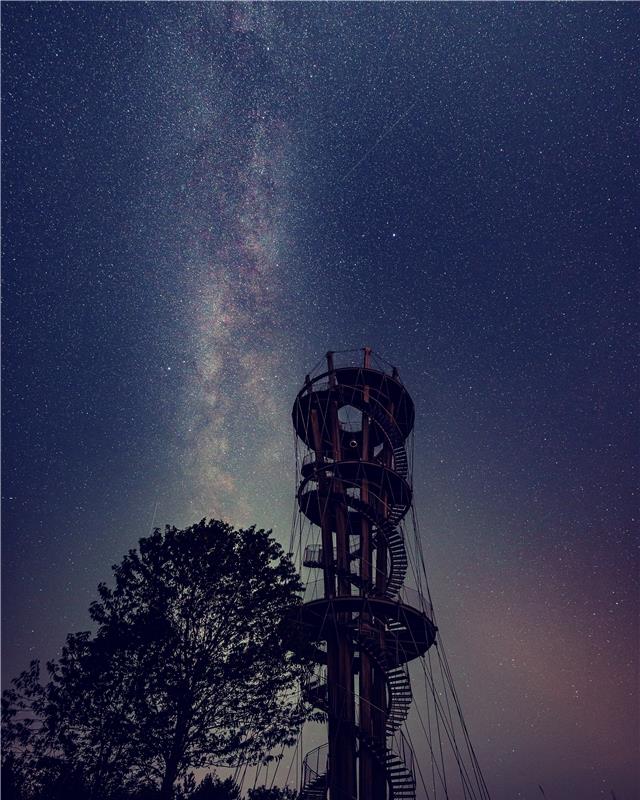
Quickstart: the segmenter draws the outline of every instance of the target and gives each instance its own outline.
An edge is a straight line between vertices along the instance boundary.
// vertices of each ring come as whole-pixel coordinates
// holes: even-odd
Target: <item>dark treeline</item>
[[[198,783],[193,775],[189,774],[174,791],[174,800],[297,800],[299,794],[294,790],[286,788],[260,786],[250,788],[244,796],[241,787],[231,778],[222,779],[213,773],[209,773]],[[36,795],[28,795],[34,800],[88,800],[91,796],[91,787],[85,783],[82,772],[74,770],[68,763],[61,762],[55,768],[55,776],[52,782],[39,788]],[[21,786],[19,772],[14,771],[14,763],[11,757],[4,762],[2,771],[1,796],[4,800],[25,800],[25,795]],[[112,793],[111,800],[159,800],[161,791],[151,785],[137,789],[126,790],[122,788]]]
[[[32,800],[90,800],[92,791],[91,786],[86,784],[81,770],[75,770],[67,761],[49,765],[51,782],[40,786],[36,793],[25,794],[20,779],[20,772],[14,769],[15,763],[11,756],[3,763],[0,796],[5,800],[24,800],[28,797]],[[231,778],[222,779],[215,774],[209,773],[199,783],[191,773],[174,790],[174,800],[297,800],[298,796],[297,791],[287,788],[260,786],[249,788],[245,796],[238,784]],[[161,790],[150,785],[137,789],[117,789],[111,795],[109,800],[160,800]]]
[[[189,528],[157,530],[114,567],[115,586],[99,585],[98,598],[89,608],[95,631],[69,634],[59,659],[47,663],[44,670],[36,660],[13,682],[2,698],[3,754],[3,798],[10,800],[125,800],[240,799],[240,790],[230,779],[223,781],[211,774],[197,785],[192,772],[227,765],[268,763],[273,747],[293,744],[308,710],[300,700],[298,688],[311,669],[311,659],[290,618],[300,602],[302,586],[292,562],[267,531],[253,529],[237,530],[219,521],[202,522]],[[294,796],[290,793],[264,787],[248,791],[247,800],[270,800]]]

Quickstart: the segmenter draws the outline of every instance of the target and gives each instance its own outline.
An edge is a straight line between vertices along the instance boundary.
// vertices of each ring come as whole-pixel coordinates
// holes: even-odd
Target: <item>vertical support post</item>
[[[372,701],[375,708],[373,723],[374,737],[379,741],[385,741],[386,737],[387,709],[387,688],[383,676],[379,671],[375,671],[372,690]],[[386,588],[388,567],[388,557],[387,546],[382,536],[378,538],[376,556],[376,589],[379,594],[383,594]],[[376,764],[374,768],[375,776],[373,790],[370,796],[371,800],[387,800],[387,791],[383,770]],[[390,442],[386,441],[383,446],[382,457],[383,464],[391,469],[393,458],[393,453]],[[381,499],[383,504],[381,511],[383,517],[387,520],[389,513],[389,505],[392,500],[389,496],[387,491],[383,491]],[[385,638],[383,630],[378,630],[378,641],[381,652],[385,652]],[[394,406],[391,402],[387,410],[393,420],[394,412]]]
[[[359,692],[360,698],[360,728],[369,738],[374,738],[374,719],[373,696],[374,667],[370,658],[363,648],[360,648]],[[372,589],[372,555],[371,528],[368,518],[361,516],[360,544],[361,566],[360,572],[361,584],[361,595],[366,596]],[[372,754],[367,747],[361,745],[359,751],[359,798],[373,798],[375,790],[376,776],[376,764]],[[369,437],[370,429],[368,416],[363,410],[362,419],[362,441],[360,457],[363,462],[369,462],[371,454]],[[360,635],[369,636],[373,633],[370,614],[364,611],[360,615]],[[364,504],[369,502],[368,480],[362,479],[360,487],[360,498]],[[370,348],[364,348],[363,366],[366,371],[370,365]],[[370,399],[369,387],[365,384],[363,388],[363,399],[366,406]],[[384,777],[382,781],[384,787]]]
[[[372,578],[372,566],[371,559],[372,555],[370,523],[363,515],[361,521],[361,542],[360,546],[361,556],[361,595],[369,591],[369,584]],[[362,441],[360,458],[364,462],[368,462],[370,458],[369,435],[369,418],[363,411],[362,416]],[[368,484],[367,480],[363,478],[360,489],[360,498],[365,504],[369,500]],[[364,369],[369,369],[371,348],[364,348],[364,356],[363,363]],[[363,399],[366,405],[370,400],[369,387],[365,385],[363,389]]]
[[[330,755],[329,788],[331,800],[354,800],[357,796],[356,773],[356,751],[354,693],[353,652],[348,626],[351,614],[335,614],[334,632],[327,642],[328,673],[329,729],[329,751]],[[337,565],[337,596],[351,594],[349,551],[348,519],[342,483],[335,475],[331,480],[330,525],[335,524]],[[327,412],[332,444],[332,456],[335,463],[341,460],[341,437],[337,402],[331,398]],[[326,353],[330,387],[335,387],[336,383],[334,370],[333,353]]]
[[[324,473],[320,473],[318,480],[318,500],[321,519],[321,532],[324,591],[325,597],[333,597],[335,593],[335,573],[333,561],[333,536],[330,518],[325,513],[329,503],[329,493],[330,489],[328,481]],[[324,449],[320,424],[318,417],[318,412],[316,408],[311,407],[310,414],[310,420],[316,465],[324,464]],[[313,394],[312,383],[308,374],[305,381],[310,398]]]

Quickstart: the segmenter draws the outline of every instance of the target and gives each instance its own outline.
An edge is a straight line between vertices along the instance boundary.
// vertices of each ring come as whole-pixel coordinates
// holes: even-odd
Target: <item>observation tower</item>
[[[414,403],[395,370],[372,365],[372,352],[365,347],[363,360],[356,366],[335,366],[333,352],[326,355],[326,370],[307,378],[293,405],[293,425],[302,452],[297,502],[310,534],[301,561],[317,578],[300,614],[308,639],[317,643],[318,667],[315,678],[306,688],[306,700],[326,715],[328,742],[308,753],[304,761],[301,794],[303,800],[368,800],[415,800],[416,784],[412,749],[401,729],[413,700],[407,664],[425,655],[435,642],[436,630],[427,603],[412,604],[403,589],[409,563],[402,522],[412,510],[411,472],[407,444],[414,425]]]

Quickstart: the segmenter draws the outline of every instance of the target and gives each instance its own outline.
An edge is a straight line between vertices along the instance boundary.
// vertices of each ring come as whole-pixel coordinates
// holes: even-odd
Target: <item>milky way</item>
[[[253,510],[246,497],[246,466],[253,463],[253,474],[269,460],[269,469],[282,467],[288,435],[276,413],[286,397],[278,396],[277,383],[285,355],[294,344],[285,337],[287,326],[283,314],[283,300],[291,271],[288,242],[291,193],[291,143],[287,122],[277,104],[278,63],[271,57],[270,13],[263,7],[246,5],[217,12],[204,8],[174,24],[160,51],[152,35],[146,44],[164,79],[167,96],[179,99],[179,112],[169,103],[166,120],[151,134],[160,164],[168,162],[176,144],[184,155],[184,187],[175,209],[182,235],[173,239],[167,258],[184,281],[176,307],[185,316],[184,353],[185,379],[176,421],[184,447],[178,457],[185,467],[183,478],[193,515],[215,514],[236,522],[249,523]],[[176,130],[183,135],[176,143]]]

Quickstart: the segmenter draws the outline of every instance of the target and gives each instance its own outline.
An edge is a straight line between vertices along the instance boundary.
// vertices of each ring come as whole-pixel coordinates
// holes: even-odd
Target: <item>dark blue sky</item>
[[[637,315],[637,8],[632,4],[2,4],[4,381],[3,516],[4,676],[12,677],[34,657],[53,658],[68,631],[87,627],[89,601],[115,561],[156,523],[188,524],[208,514],[269,527],[287,543],[295,488],[290,407],[303,377],[327,349],[370,345],[395,364],[417,403],[415,495],[434,594],[474,741],[495,798],[535,797],[540,782],[550,797],[633,797],[640,787],[634,765],[638,741],[638,563],[634,540],[637,388],[633,330]]]

